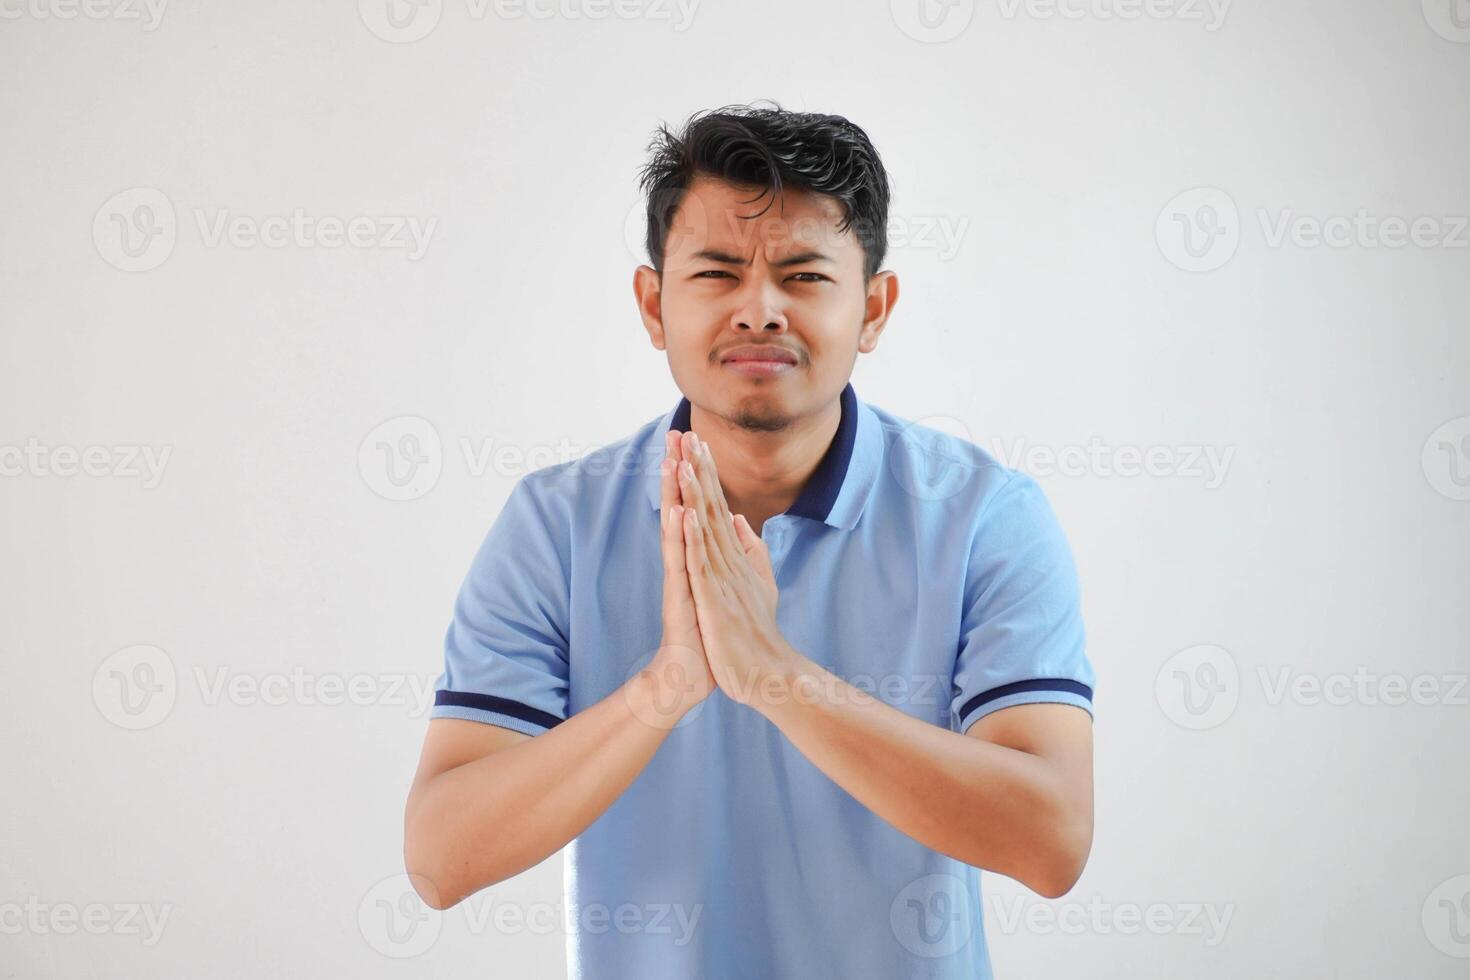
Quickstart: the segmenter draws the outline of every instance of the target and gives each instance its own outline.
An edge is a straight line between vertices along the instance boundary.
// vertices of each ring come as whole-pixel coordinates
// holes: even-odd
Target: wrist
[[[810,699],[810,692],[820,676],[826,673],[821,667],[783,641],[763,656],[759,670],[758,682],[751,689],[752,696],[747,704],[772,720],[779,710],[804,698]]]
[[[629,704],[635,715],[651,727],[666,730],[674,727],[708,695],[708,686],[700,675],[705,672],[699,653],[677,645],[661,644],[653,659],[630,679],[627,686]]]

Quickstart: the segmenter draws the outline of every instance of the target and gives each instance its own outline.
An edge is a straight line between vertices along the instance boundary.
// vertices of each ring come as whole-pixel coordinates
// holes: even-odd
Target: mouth
[[[744,359],[733,359],[722,362],[722,367],[747,376],[756,377],[771,377],[778,376],[795,369],[796,365],[787,361]]]
[[[750,377],[774,377],[795,369],[798,363],[797,354],[785,347],[772,344],[740,346],[726,353],[721,360],[722,367]]]

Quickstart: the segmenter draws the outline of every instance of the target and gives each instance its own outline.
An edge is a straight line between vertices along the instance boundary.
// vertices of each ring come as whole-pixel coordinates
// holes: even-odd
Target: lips
[[[743,362],[773,362],[794,365],[799,362],[795,353],[785,348],[772,345],[748,345],[735,348],[725,353],[722,358],[722,363]]]

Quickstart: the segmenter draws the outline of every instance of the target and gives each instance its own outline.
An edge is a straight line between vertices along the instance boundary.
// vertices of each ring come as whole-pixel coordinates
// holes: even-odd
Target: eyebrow
[[[778,260],[774,264],[777,268],[781,268],[813,262],[826,262],[835,264],[835,260],[823,253],[816,251],[806,251]],[[705,259],[723,264],[742,266],[748,264],[742,257],[716,249],[702,249],[693,256],[698,259]]]

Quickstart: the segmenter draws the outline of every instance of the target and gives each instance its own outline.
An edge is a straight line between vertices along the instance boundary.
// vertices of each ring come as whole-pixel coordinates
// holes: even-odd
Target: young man
[[[911,423],[858,399],[849,379],[857,354],[872,352],[899,296],[896,275],[878,271],[885,253],[889,180],[866,134],[842,117],[732,106],[692,118],[678,136],[661,129],[645,174],[652,267],[639,267],[633,284],[644,326],[685,398],[618,444],[520,479],[477,554],[455,605],[436,702],[405,817],[405,864],[421,897],[440,910],[534,865],[566,845],[570,975],[584,978],[989,977],[977,868],[1011,876],[1048,898],[1067,893],[1083,869],[1092,839],[1092,668],[1086,656],[1073,556],[1039,485],[969,443]]]

